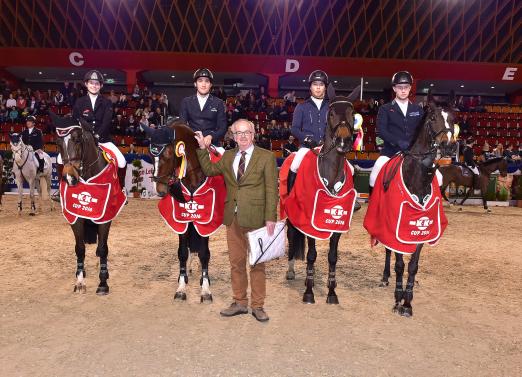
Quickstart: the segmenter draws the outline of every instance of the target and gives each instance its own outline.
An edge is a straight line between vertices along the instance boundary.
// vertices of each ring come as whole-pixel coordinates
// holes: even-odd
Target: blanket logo
[[[74,198],[83,206],[87,206],[91,203],[97,203],[98,199],[94,197],[92,197],[90,193],[85,191],[78,194],[73,193],[72,196]],[[75,208],[80,208],[79,204],[74,203],[71,205]],[[88,211],[92,211],[92,208],[89,207]]]
[[[326,219],[325,222],[328,223],[334,223],[334,220],[339,220],[343,216],[347,215],[349,211],[344,210],[340,205],[337,205],[329,209],[324,209],[324,213],[327,214],[331,214],[329,215],[333,218],[331,219]],[[342,221],[342,224],[344,224],[344,221]]]
[[[180,207],[184,209],[186,211],[181,213],[181,216],[192,220],[199,219],[202,217],[201,213],[197,213],[199,209],[200,210],[204,210],[205,209],[205,205],[199,204],[195,201],[188,201],[190,202],[182,203],[178,203]]]

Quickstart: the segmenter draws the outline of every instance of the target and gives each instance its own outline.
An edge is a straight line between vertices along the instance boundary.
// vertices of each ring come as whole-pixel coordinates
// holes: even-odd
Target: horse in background
[[[480,189],[484,209],[486,213],[490,213],[492,211],[488,208],[486,195],[490,177],[492,173],[498,170],[502,177],[506,177],[508,165],[506,158],[501,157],[488,160],[482,163],[478,163],[477,166],[480,174],[477,176],[469,169],[466,166],[453,164],[439,167],[439,170],[443,177],[442,194],[444,199],[449,202],[445,192],[446,188],[453,182],[457,186],[463,186],[467,189],[464,198],[459,202],[460,207],[469,197],[476,187]]]
[[[36,214],[36,208],[34,196],[34,191],[36,186],[40,201],[43,199],[50,201],[50,210],[54,211],[54,203],[51,199],[51,185],[52,163],[49,155],[43,152],[44,165],[44,169],[42,173],[38,173],[38,163],[35,156],[35,152],[32,147],[24,144],[20,133],[11,133],[9,136],[11,149],[13,153],[13,172],[17,186],[19,198],[18,203],[18,212],[20,216],[22,212],[23,190],[24,179],[29,185],[29,191],[31,203],[30,215],[33,216]]]
[[[209,264],[210,258],[209,237],[222,223],[224,204],[226,193],[223,177],[206,177],[201,168],[196,152],[198,146],[194,131],[188,127],[186,123],[178,119],[170,119],[165,127],[156,129],[141,125],[150,139],[150,146],[149,151],[154,163],[154,171],[152,179],[157,193],[162,199],[158,205],[162,217],[173,231],[179,235],[178,252],[179,267],[178,286],[174,295],[174,300],[186,301],[187,297],[186,291],[188,282],[187,262],[191,253],[197,252],[201,267],[200,284],[201,288],[200,303],[209,303],[213,301],[210,287]],[[215,192],[213,204],[204,199],[205,193],[210,191]],[[211,209],[213,218],[203,221],[201,216],[205,217],[204,208]]]
[[[373,211],[374,206],[379,206],[379,198],[387,206],[392,201],[400,204],[402,213],[402,199],[385,197],[384,193],[377,197],[375,193],[378,185],[385,188],[378,188],[386,193],[390,188],[396,176],[401,179],[408,195],[416,198],[419,205],[427,207],[434,197],[433,207],[439,207],[440,224],[446,219],[442,211],[442,205],[436,195],[439,190],[435,172],[437,168],[435,160],[439,151],[442,156],[452,156],[456,150],[455,129],[453,121],[454,117],[452,110],[449,106],[438,106],[429,95],[428,107],[410,149],[400,153],[393,157],[380,171],[369,205],[364,222],[364,226],[372,236],[372,243],[375,236],[370,232],[372,220],[380,216],[379,211]],[[414,284],[418,268],[421,250],[425,243],[409,242],[408,248],[415,248],[411,251],[393,250],[395,254],[395,270],[396,274],[395,303],[393,311],[403,316],[409,317],[413,315],[412,305]],[[386,246],[386,253],[385,266],[381,286],[387,286],[390,275],[390,260],[392,249]],[[427,226],[431,220],[424,217],[413,221],[406,222],[408,226],[418,227],[420,235]],[[408,265],[408,278],[405,290],[403,284],[403,277],[405,266],[403,255],[410,253],[411,257]],[[441,235],[445,224],[440,227],[439,237]],[[399,224],[394,232],[398,232]]]
[[[285,166],[280,171],[281,218],[287,217],[288,257],[287,280],[293,280],[295,276],[294,265],[297,258],[304,259],[305,237],[308,245],[305,287],[303,302],[313,304],[315,300],[313,291],[315,270],[314,266],[317,256],[316,239],[329,239],[328,261],[329,265],[327,304],[339,304],[335,290],[336,286],[336,267],[338,256],[338,246],[342,233],[347,232],[349,228],[357,194],[353,186],[353,169],[346,159],[346,153],[350,151],[354,143],[356,118],[352,101],[358,94],[358,88],[347,97],[336,96],[334,88],[330,85],[328,89],[328,98],[330,98],[324,144],[317,150],[302,149],[287,158]],[[334,204],[327,204],[325,208],[316,211],[319,202],[330,202],[331,200],[338,201]],[[315,225],[315,216],[322,217],[320,226]],[[306,192],[311,193],[312,197],[299,200]],[[307,181],[314,182],[313,187],[304,188]],[[362,119],[359,114],[358,121],[361,127]],[[315,232],[319,228],[326,230]],[[303,210],[306,206],[310,211]],[[317,199],[322,194],[322,200]],[[313,215],[307,216],[311,211]]]
[[[52,113],[51,117],[57,133],[57,145],[64,165],[62,173],[60,187],[62,209],[65,217],[70,224],[75,240],[75,252],[77,257],[74,292],[86,293],[85,247],[86,243],[93,244],[97,243],[96,254],[100,259],[99,284],[96,291],[97,295],[106,295],[110,292],[107,282],[109,278],[108,261],[108,241],[110,229],[112,222],[101,219],[99,223],[80,216],[72,217],[66,211],[65,195],[63,190],[68,189],[74,190],[80,183],[87,182],[91,179],[102,176],[110,162],[104,151],[100,149],[91,127],[87,124],[69,117],[61,118]],[[79,208],[103,201],[86,192],[75,193],[78,203],[73,203]],[[124,203],[119,196],[123,195],[117,181],[117,173],[113,173],[110,186],[115,185],[114,189],[118,193],[111,192],[110,198],[106,203],[106,208],[109,207],[113,198],[118,198],[118,213]]]

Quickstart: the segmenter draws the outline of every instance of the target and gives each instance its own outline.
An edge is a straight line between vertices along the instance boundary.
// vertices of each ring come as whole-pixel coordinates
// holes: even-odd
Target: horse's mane
[[[502,157],[497,157],[488,160],[482,163],[482,166],[487,166],[501,162],[501,161],[505,159]]]

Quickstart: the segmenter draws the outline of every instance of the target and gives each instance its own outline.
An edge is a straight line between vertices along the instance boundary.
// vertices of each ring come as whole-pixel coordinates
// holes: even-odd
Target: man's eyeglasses
[[[411,85],[397,85],[394,87],[398,90],[403,91],[409,90],[411,87]]]
[[[239,137],[242,136],[249,136],[253,134],[253,132],[252,131],[248,131],[240,132],[242,131],[238,131],[233,133],[234,135]]]

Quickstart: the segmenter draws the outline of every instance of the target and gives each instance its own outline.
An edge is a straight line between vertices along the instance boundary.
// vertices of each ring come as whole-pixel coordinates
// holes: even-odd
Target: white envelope
[[[286,232],[284,231],[286,223],[285,221],[277,221],[274,232],[271,238],[267,233],[267,228],[265,227],[257,229],[247,233],[249,244],[249,262],[251,266],[253,266],[258,263],[268,262],[269,261],[284,256],[286,248]]]

